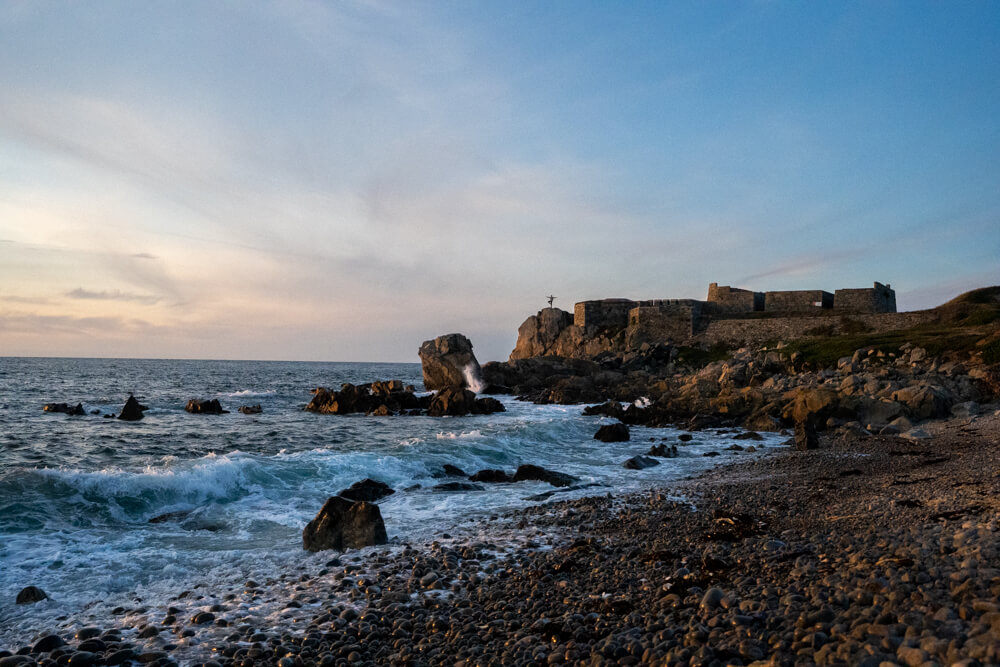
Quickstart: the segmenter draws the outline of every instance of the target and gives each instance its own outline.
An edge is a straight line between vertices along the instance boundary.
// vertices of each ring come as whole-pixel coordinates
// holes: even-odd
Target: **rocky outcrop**
[[[391,380],[358,385],[344,383],[338,392],[323,388],[315,389],[313,398],[304,410],[325,414],[342,414],[363,413],[378,416],[383,416],[399,414],[407,411],[424,409],[429,405],[430,399],[421,399],[417,397],[412,386],[405,386],[401,380]]]
[[[141,420],[144,416],[144,412],[148,407],[140,404],[131,393],[119,414],[118,419],[128,421],[134,421]]]
[[[441,336],[423,343],[418,351],[421,361],[425,388],[430,391],[451,387],[460,387],[477,391],[482,389],[482,379],[481,368],[474,354],[471,341],[462,334],[454,333]]]
[[[329,498],[312,521],[307,524],[303,532],[303,548],[308,551],[343,550],[381,544],[385,544],[388,540],[383,520],[378,505],[363,501],[355,502],[339,496],[334,496]]]
[[[561,336],[567,328],[573,325],[573,314],[557,308],[549,308],[541,309],[536,315],[528,317],[519,328],[517,341],[514,349],[509,356],[510,360],[523,359],[546,356],[573,356],[562,353],[566,352],[567,343],[561,343]]]
[[[367,478],[353,484],[348,488],[341,491],[338,495],[352,501],[359,501],[374,502],[395,493],[395,491],[386,484],[370,478]]]
[[[456,386],[452,386],[439,390],[431,399],[426,412],[430,416],[462,416],[470,414],[489,414],[506,410],[502,403],[494,398],[488,397],[478,399],[473,391]]]
[[[238,412],[248,415],[259,414],[263,412],[261,404],[257,404],[252,406],[246,405],[242,405],[238,408]]]
[[[82,416],[86,414],[85,410],[82,405],[82,403],[79,403],[75,406],[71,406],[66,403],[50,403],[43,406],[43,411],[47,412],[60,413],[66,414],[72,416]]]
[[[208,414],[215,415],[228,414],[228,411],[223,409],[218,399],[190,399],[184,408],[188,413],[199,414]]]
[[[641,470],[659,465],[659,463],[656,459],[645,456],[636,456],[626,460],[623,465],[626,469]]]
[[[579,479],[571,475],[548,470],[539,466],[529,464],[525,464],[518,467],[513,478],[513,482],[528,481],[540,481],[545,482],[557,487],[567,487],[579,481]]]

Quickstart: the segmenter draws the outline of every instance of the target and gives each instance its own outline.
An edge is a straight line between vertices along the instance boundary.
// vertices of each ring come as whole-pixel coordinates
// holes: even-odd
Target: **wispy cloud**
[[[142,259],[157,259],[157,256],[149,253],[143,252],[138,253],[131,253],[130,257]]]
[[[77,288],[66,293],[66,296],[73,299],[86,300],[115,301],[140,303],[146,305],[153,305],[163,301],[161,297],[150,295],[145,295],[123,292],[119,290],[101,291],[92,291],[81,288]]]
[[[45,297],[10,295],[3,296],[0,296],[0,301],[12,303],[31,305],[46,305],[52,302],[49,299]]]

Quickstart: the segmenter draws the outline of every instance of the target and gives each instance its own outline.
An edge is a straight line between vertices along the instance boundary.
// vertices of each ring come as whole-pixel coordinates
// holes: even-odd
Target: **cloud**
[[[839,263],[845,260],[859,258],[864,255],[873,253],[874,249],[865,250],[860,248],[851,248],[849,249],[822,251],[800,256],[762,272],[744,277],[736,283],[746,285],[764,278],[787,276],[796,276],[813,274],[821,267]]]
[[[66,293],[67,297],[74,299],[131,302],[147,305],[153,305],[162,301],[161,297],[123,292],[119,290],[103,291],[92,291],[81,288],[77,288]]]
[[[46,305],[51,303],[49,299],[44,297],[19,296],[17,295],[7,295],[5,296],[0,296],[0,301],[11,303],[34,305]]]
[[[130,257],[142,259],[157,259],[157,256],[149,253],[143,252],[138,253],[134,253],[130,255]]]

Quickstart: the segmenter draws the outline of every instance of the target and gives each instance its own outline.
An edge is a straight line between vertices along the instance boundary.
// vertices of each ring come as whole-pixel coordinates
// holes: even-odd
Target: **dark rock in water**
[[[71,654],[68,664],[72,667],[90,667],[93,665],[100,665],[105,664],[102,656],[96,653],[77,649],[77,650]]]
[[[526,497],[525,500],[532,501],[539,501],[546,500],[556,494],[566,492],[579,490],[589,488],[602,486],[602,484],[595,482],[560,488]]]
[[[191,618],[191,623],[195,625],[200,625],[210,623],[215,620],[215,616],[213,613],[204,611],[196,614]]]
[[[478,484],[467,482],[456,482],[448,482],[436,485],[430,489],[434,491],[450,492],[454,491],[479,491],[484,490],[484,487]]]
[[[445,476],[467,477],[468,475],[461,469],[456,466],[449,464],[444,464],[443,468]]]
[[[188,517],[192,512],[192,510],[179,510],[181,511],[168,512],[149,519],[147,523],[152,524],[156,524],[168,522],[178,522]]]
[[[673,458],[678,456],[678,450],[676,445],[667,445],[662,443],[657,445],[652,446],[646,455],[651,456],[665,458]]]
[[[733,440],[745,440],[762,441],[764,438],[760,434],[753,431],[746,431],[734,436]]]
[[[97,627],[90,626],[79,629],[74,636],[77,641],[85,641],[94,638],[100,637],[102,630]]]
[[[98,415],[100,414],[100,410],[96,409],[92,410],[90,412],[91,415]]]
[[[482,375],[480,366],[474,355],[471,341],[462,334],[454,333],[441,336],[423,343],[418,351],[421,361],[425,388],[430,391],[451,387],[468,388],[470,378],[478,382]]]
[[[622,442],[630,440],[630,433],[628,428],[624,423],[618,423],[601,426],[595,434],[594,439],[606,442]]]
[[[487,386],[479,393],[489,395],[508,395],[514,393],[513,389],[508,386],[494,383]]]
[[[66,642],[59,636],[55,634],[51,634],[41,638],[31,647],[31,654],[43,653],[47,653],[55,649],[66,645]]]
[[[468,478],[471,481],[475,482],[498,483],[505,483],[513,481],[509,475],[504,471],[500,469],[488,469],[479,471]]]
[[[245,405],[238,407],[238,412],[249,415],[254,414],[262,414],[262,408],[260,404],[257,404],[252,406]]]
[[[794,441],[796,450],[808,450],[817,449],[819,445],[817,432],[815,427],[810,420],[804,420],[796,423]]]
[[[377,505],[364,501],[354,502],[339,496],[329,498],[313,520],[308,523],[303,532],[303,548],[309,551],[318,551],[330,549],[342,550],[387,543],[387,535],[381,513]]]
[[[506,409],[502,402],[491,397],[484,397],[476,400],[476,414],[490,414],[498,412],[505,412]]]
[[[29,604],[41,601],[47,599],[47,595],[41,588],[34,586],[28,586],[21,590],[16,597],[16,604]]]
[[[505,411],[503,404],[496,399],[489,397],[477,399],[475,393],[459,386],[452,386],[440,390],[431,399],[427,411],[428,416],[461,416],[469,414],[488,414]]]
[[[546,482],[557,487],[567,487],[578,481],[578,478],[568,474],[551,471],[535,465],[526,464],[519,466],[513,478],[514,482],[534,480]]]
[[[71,406],[66,403],[52,403],[43,405],[43,411],[57,413],[61,413],[73,416],[82,416],[86,414],[81,402],[75,406]]]
[[[132,421],[141,420],[144,416],[143,411],[149,408],[138,403],[134,396],[131,393],[117,418],[121,420]]]
[[[80,643],[77,647],[77,651],[85,651],[93,653],[103,653],[107,648],[107,644],[102,640],[98,638],[91,638]]]
[[[185,407],[186,412],[197,414],[214,414],[212,415],[228,414],[228,411],[223,409],[218,399],[190,399]]]
[[[306,411],[328,414],[343,414],[364,413],[376,416],[385,416],[404,413],[424,406],[421,399],[416,396],[412,386],[406,386],[399,380],[389,380],[357,385],[343,383],[339,391],[332,391],[326,388],[319,388],[314,391],[314,397],[306,407]]]
[[[698,431],[710,428],[717,428],[723,423],[721,419],[714,415],[709,415],[699,414],[692,417],[687,424],[686,428],[690,431]]]
[[[585,407],[583,411],[583,415],[588,416],[601,415],[621,420],[624,417],[625,411],[617,401],[610,400],[601,404]]]
[[[626,460],[622,466],[628,469],[640,470],[656,466],[660,464],[656,459],[643,456],[636,456]]]
[[[682,442],[689,442],[693,440],[693,436],[691,434],[687,433],[683,433],[678,435],[678,440]]]
[[[353,484],[348,488],[341,491],[338,495],[353,501],[364,501],[373,502],[387,496],[391,495],[396,492],[385,483],[368,478]]]

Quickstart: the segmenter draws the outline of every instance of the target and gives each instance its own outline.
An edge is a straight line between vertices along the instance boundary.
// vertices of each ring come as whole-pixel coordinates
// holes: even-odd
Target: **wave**
[[[252,390],[249,389],[226,393],[221,393],[220,396],[233,397],[250,397],[273,396],[277,394],[277,390]]]
[[[439,432],[436,436],[437,440],[454,439],[465,439],[482,437],[481,431],[477,429],[465,432]]]

